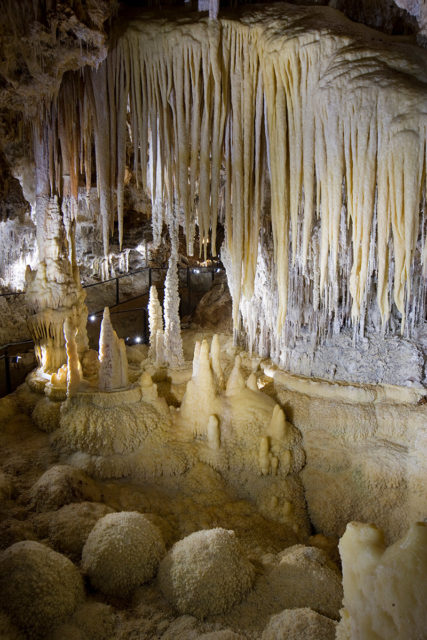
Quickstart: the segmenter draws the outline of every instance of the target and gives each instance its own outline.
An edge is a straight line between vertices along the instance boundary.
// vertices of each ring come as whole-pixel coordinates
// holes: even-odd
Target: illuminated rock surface
[[[15,622],[31,636],[59,640],[237,638],[299,637],[301,625],[317,639],[332,636],[344,598],[337,636],[349,640],[424,638],[426,623],[422,596],[426,590],[424,523],[426,508],[426,219],[425,215],[427,55],[422,47],[426,28],[423,2],[335,0],[331,3],[352,18],[383,29],[383,34],[351,21],[330,7],[279,4],[217,11],[210,2],[211,19],[180,7],[179,13],[124,11],[107,27],[116,3],[100,0],[54,4],[25,0],[16,7],[7,0],[0,25],[0,272],[3,285],[27,283],[26,304],[1,301],[2,336],[22,337],[22,319],[28,315],[39,367],[16,392],[0,401],[0,546],[8,558],[19,543],[36,566],[40,541],[81,562],[93,581],[84,595],[77,566],[65,564],[81,584],[78,598],[67,580],[55,589],[47,607],[43,587],[29,604],[0,615],[1,632],[16,637]],[[153,289],[150,298],[150,346],[124,347],[105,312],[99,352],[88,349],[84,282],[107,279],[134,266],[168,266],[162,310]],[[140,296],[153,281],[160,286],[155,270],[87,290],[92,313],[117,300]],[[225,268],[230,298],[224,285],[210,292],[200,304],[188,333],[180,334],[179,293],[186,289],[181,308],[191,309],[202,293],[196,287],[203,263],[213,271],[204,274],[216,284],[217,251]],[[240,550],[209,555],[215,544],[169,565],[169,560],[192,540],[206,540],[214,530],[240,542]],[[158,550],[144,555],[152,539],[126,521],[135,518],[156,536]],[[117,531],[92,544],[105,522],[119,522]],[[118,334],[143,342],[139,327],[116,327]],[[18,570],[12,578],[16,593],[34,583],[20,580]],[[341,538],[343,583],[339,574],[336,541]],[[159,580],[155,576],[160,559],[168,549]],[[28,128],[17,113],[20,109],[32,118]],[[93,347],[98,336],[95,320],[89,336]],[[13,571],[7,566],[0,576],[5,585]],[[178,265],[188,266],[185,286]],[[44,546],[46,556],[66,559]],[[112,35],[107,50],[104,28]]]

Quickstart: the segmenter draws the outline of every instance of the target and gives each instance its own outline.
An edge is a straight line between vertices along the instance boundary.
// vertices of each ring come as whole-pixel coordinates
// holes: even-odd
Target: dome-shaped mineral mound
[[[334,640],[336,631],[336,622],[308,608],[297,608],[285,610],[279,614],[271,617],[267,626],[262,635],[262,640],[282,640],[283,637],[289,640]]]
[[[151,579],[156,573],[159,563],[165,552],[164,544],[160,530],[141,514],[136,512],[119,512],[106,515],[98,521],[90,533],[84,546],[82,554],[82,568],[89,577],[92,585],[96,589],[107,595],[116,596],[126,598],[141,584]]]
[[[72,614],[76,606],[84,597],[83,581],[77,568],[69,559],[40,543],[33,541],[22,541],[14,544],[0,554],[0,592],[2,596],[2,606],[16,624],[24,630],[29,638],[42,638],[65,618]]]
[[[50,543],[53,548],[66,555],[72,560],[76,562],[80,561],[82,550],[89,534],[98,520],[109,513],[114,511],[106,505],[95,502],[69,503],[56,511],[49,514],[48,533]]]
[[[179,612],[193,615],[200,618],[225,612],[241,601],[251,587],[254,579],[254,567],[245,556],[236,537],[234,532],[220,528],[198,531],[177,542],[160,564],[159,575],[160,588],[167,599]]]
[[[40,430],[50,433],[54,431],[59,427],[60,419],[61,402],[56,402],[51,400],[47,397],[43,397],[36,405],[32,413],[32,420]]]
[[[99,501],[101,498],[101,493],[96,484],[91,478],[82,471],[69,465],[63,465],[61,464],[52,466],[43,474],[31,488],[28,495],[31,507],[39,512],[53,511],[69,503],[85,501]]]

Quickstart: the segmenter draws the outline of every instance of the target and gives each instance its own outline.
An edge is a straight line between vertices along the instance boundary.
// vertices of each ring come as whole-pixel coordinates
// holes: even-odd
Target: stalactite
[[[192,252],[195,225],[199,227],[200,247],[206,258],[208,241],[215,256],[217,215],[224,221],[229,255],[234,327],[237,335],[241,314],[252,345],[283,359],[303,328],[314,331],[318,343],[352,323],[357,336],[363,335],[365,325],[376,321],[375,296],[385,332],[390,325],[390,313],[400,313],[402,330],[409,336],[424,320],[424,306],[419,299],[426,282],[417,275],[427,261],[422,203],[426,170],[425,59],[422,51],[382,35],[381,40],[328,9],[319,8],[312,12],[303,7],[288,7],[284,10],[244,10],[240,18],[175,22],[160,20],[134,20],[115,41],[108,58],[97,70],[86,72],[83,88],[63,89],[65,95],[83,95],[79,129],[87,182],[90,169],[90,133],[93,129],[105,255],[114,221],[113,206],[117,197],[119,236],[123,233],[123,185],[127,123],[130,127],[136,177],[151,194],[154,240],[159,242],[164,222],[171,228],[180,219],[185,229],[188,252]],[[257,294],[256,315],[249,320],[249,309],[256,287],[260,225],[272,225],[274,268],[270,263],[266,285],[275,293],[276,302]],[[64,139],[71,137],[66,119],[60,113],[57,119]],[[73,171],[78,144],[67,142]],[[266,174],[269,178],[271,200],[266,199]]]
[[[86,331],[87,309],[84,303],[86,295],[82,288],[77,265],[73,260],[73,227],[70,220],[67,239],[67,212],[61,208],[58,196],[51,194],[51,182],[53,174],[58,175],[58,170],[52,174],[51,130],[46,122],[41,128],[35,126],[34,137],[34,153],[36,161],[36,220],[38,253],[40,263],[35,273],[28,268],[26,274],[27,287],[26,298],[28,306],[34,313],[28,320],[29,327],[34,339],[36,355],[43,372],[54,372],[65,362],[66,356],[63,329],[65,320],[72,317],[76,332],[75,336],[78,353],[83,353],[88,347],[88,340]]]

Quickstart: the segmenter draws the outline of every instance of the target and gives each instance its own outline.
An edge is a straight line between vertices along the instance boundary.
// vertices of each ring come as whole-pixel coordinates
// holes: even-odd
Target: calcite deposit
[[[5,396],[0,405],[0,635],[13,639],[80,640],[142,639],[205,640],[324,640],[424,640],[426,627],[427,395],[426,239],[427,93],[426,13],[423,2],[404,0],[338,0],[226,8],[214,0],[165,8],[136,9],[123,0],[5,1],[0,14],[0,235],[0,285],[27,289],[19,304],[9,293],[0,304],[4,341],[31,335],[38,366],[17,389],[14,367],[22,357],[19,345],[1,347]]]

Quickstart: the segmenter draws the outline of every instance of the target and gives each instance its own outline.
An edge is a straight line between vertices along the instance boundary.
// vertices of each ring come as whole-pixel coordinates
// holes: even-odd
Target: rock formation
[[[99,359],[100,363],[99,372],[99,387],[101,391],[110,391],[126,387],[128,384],[128,365],[124,341],[118,337],[112,326],[109,309],[107,306],[104,310],[103,318],[101,326],[99,344]]]

